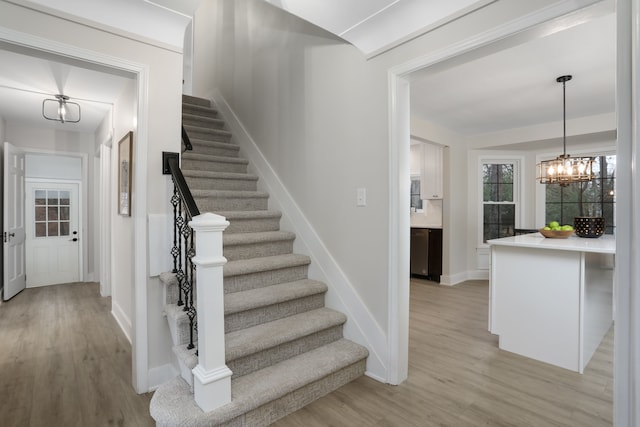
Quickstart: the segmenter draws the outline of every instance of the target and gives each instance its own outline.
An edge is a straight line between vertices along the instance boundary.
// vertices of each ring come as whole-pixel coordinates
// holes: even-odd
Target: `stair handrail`
[[[188,215],[188,219],[192,219],[196,216],[200,215],[200,212],[197,206],[190,190],[187,184],[183,174],[179,166],[176,158],[169,158],[167,161],[176,189],[183,201]],[[184,133],[184,126],[183,131]]]
[[[190,138],[187,133],[183,124],[181,128],[182,138],[182,142],[184,143],[185,149],[183,152],[186,151],[192,151],[193,147],[191,143]]]

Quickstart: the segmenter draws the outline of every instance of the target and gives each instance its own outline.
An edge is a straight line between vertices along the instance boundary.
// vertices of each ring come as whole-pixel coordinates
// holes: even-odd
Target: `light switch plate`
[[[361,207],[366,206],[366,188],[357,188],[357,198],[356,203],[358,207]]]

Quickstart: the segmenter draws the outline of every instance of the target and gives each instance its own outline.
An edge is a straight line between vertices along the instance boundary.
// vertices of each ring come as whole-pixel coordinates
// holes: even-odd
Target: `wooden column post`
[[[198,339],[198,350],[199,358],[198,365],[193,369],[194,379],[194,398],[199,407],[206,412],[211,411],[231,401],[231,371],[225,364],[224,298],[223,283],[223,267],[227,260],[223,256],[222,236],[229,223],[224,217],[210,213],[206,213],[195,217],[189,224],[196,233],[196,254],[193,258],[193,262],[196,266]]]

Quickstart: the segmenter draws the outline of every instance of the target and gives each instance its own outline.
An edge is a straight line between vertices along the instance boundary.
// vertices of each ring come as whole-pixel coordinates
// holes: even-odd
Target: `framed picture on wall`
[[[131,216],[131,198],[132,176],[132,156],[133,152],[132,148],[133,140],[133,132],[129,131],[118,143],[118,214],[125,216]]]

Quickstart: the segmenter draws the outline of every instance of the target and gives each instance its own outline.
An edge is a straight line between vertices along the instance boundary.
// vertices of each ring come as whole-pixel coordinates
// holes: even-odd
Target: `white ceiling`
[[[454,19],[497,0],[329,0],[264,0],[276,6],[304,19],[342,38],[355,46],[368,56],[376,55]]]
[[[22,123],[28,126],[77,132],[93,133],[111,109],[113,104],[133,77],[125,74],[115,74],[113,70],[87,68],[89,64],[72,62],[59,57],[44,56],[44,57],[31,56],[40,53],[18,49],[6,50],[9,46],[0,44],[0,62],[2,66],[0,73],[0,115],[8,122]],[[81,109],[81,119],[79,123],[62,123],[45,119],[42,115],[43,100],[53,98],[57,93],[69,96],[71,101],[79,104]]]
[[[556,77],[567,74],[573,75],[573,79],[566,83],[567,119],[585,117],[615,112],[615,15],[611,14],[556,33],[473,60],[449,67],[441,67],[433,73],[429,70],[414,74],[411,84],[411,106],[412,114],[460,133],[470,135],[531,126],[562,120],[562,84],[556,82]]]
[[[478,134],[562,120],[562,90],[555,77],[571,73],[575,78],[567,84],[567,115],[569,119],[614,111],[615,59],[615,19],[610,15],[569,29],[477,58],[467,55],[445,64],[412,74],[411,90],[412,114],[463,134]],[[86,63],[75,63],[51,57],[34,57],[34,52],[27,52],[0,43],[0,117],[39,126],[59,126],[64,129],[93,132],[131,76],[113,74],[111,70],[91,69]],[[378,52],[398,44],[415,34],[492,1],[449,0],[265,0],[279,7],[313,16],[309,20],[345,38],[349,37],[365,51]],[[61,92],[82,105],[82,121],[78,124],[49,122],[41,117],[42,99]],[[182,17],[191,15],[201,0],[84,0],[89,3],[122,7],[126,4],[145,5]],[[59,6],[66,14],[75,0],[46,0],[48,7]],[[154,21],[147,18],[143,36],[150,37]],[[414,10],[408,16],[421,16],[420,24],[400,16]],[[403,23],[404,32],[386,31],[399,22]],[[358,33],[370,36],[364,38],[350,37]],[[85,7],[84,12],[95,14],[95,10]],[[45,0],[32,0],[34,4]]]

